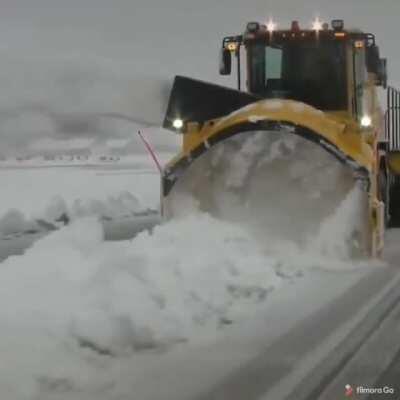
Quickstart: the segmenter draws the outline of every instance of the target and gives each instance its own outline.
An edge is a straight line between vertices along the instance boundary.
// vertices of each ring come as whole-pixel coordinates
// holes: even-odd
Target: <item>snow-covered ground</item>
[[[153,233],[144,232],[132,241],[109,243],[104,241],[100,223],[93,214],[103,214],[109,204],[112,211],[132,212],[146,205],[156,206],[159,199],[159,176],[145,161],[140,167],[87,167],[19,169],[1,169],[9,194],[2,199],[5,209],[12,206],[25,216],[53,216],[66,209],[75,216],[72,224],[39,240],[22,256],[9,258],[0,265],[0,390],[9,400],[54,399],[142,399],[142,393],[153,390],[153,373],[167,376],[168,362],[186,353],[196,357],[213,343],[219,348],[223,337],[246,326],[246,321],[255,315],[277,319],[277,308],[269,309],[270,299],[278,307],[281,299],[293,299],[293,293],[305,286],[308,291],[319,290],[316,282],[322,275],[322,282],[331,286],[326,297],[331,299],[367,272],[343,258],[339,261],[321,245],[312,251],[288,245],[275,247],[266,235],[260,241],[238,224],[225,222],[195,210],[154,229]],[[337,237],[336,227],[342,222],[349,223],[350,211],[358,206],[357,196],[348,196],[323,231],[323,239],[329,226],[333,227],[329,241],[336,237],[337,244],[346,238]],[[253,354],[255,347],[236,350],[245,358]],[[316,308],[306,306],[295,318],[299,318]],[[232,353],[218,353],[221,360],[228,356],[237,362]],[[234,340],[245,340],[250,332],[243,332]],[[290,326],[283,324],[274,335]],[[320,295],[319,302],[328,300]]]
[[[0,389],[8,394],[8,399],[56,398],[81,399],[92,398],[109,399],[129,386],[125,376],[118,379],[119,367],[127,374],[128,367],[140,375],[142,370],[156,365],[156,357],[186,341],[190,346],[214,340],[233,324],[235,326],[267,305],[270,295],[282,287],[284,294],[295,289],[302,280],[312,278],[311,267],[319,267],[315,259],[293,264],[289,257],[267,256],[247,233],[237,226],[217,221],[206,215],[199,214],[156,228],[153,234],[144,233],[131,242],[103,243],[99,222],[92,219],[83,219],[37,242],[24,256],[11,258],[0,265],[0,305],[1,337]]]
[[[0,17],[0,53],[2,57],[0,105],[1,165],[0,230],[3,235],[30,229],[37,219],[52,222],[64,213],[73,218],[72,224],[39,240],[22,256],[10,258],[0,264],[0,398],[10,400],[133,400],[171,398],[178,382],[193,394],[193,385],[202,388],[258,352],[272,340],[322,304],[339,295],[368,271],[345,261],[342,243],[342,222],[351,217],[356,196],[347,197],[344,209],[325,225],[310,251],[286,244],[277,248],[268,245],[270,237],[263,237],[263,246],[241,227],[197,212],[144,233],[131,242],[105,243],[97,217],[122,217],[159,207],[159,175],[147,157],[135,156],[135,160],[121,159],[141,148],[134,124],[97,117],[92,114],[118,112],[155,125],[161,124],[172,78],[177,73],[234,86],[236,79],[217,77],[217,52],[223,36],[242,32],[247,22],[274,17],[281,28],[297,18],[307,27],[317,13],[325,20],[350,15],[346,25],[375,30],[384,56],[392,56],[397,48],[397,22],[400,2],[387,0],[388,12],[375,1],[311,0],[294,5],[291,0],[257,0],[185,1],[68,0],[4,0]],[[177,138],[160,132],[149,135],[160,151],[169,152]],[[389,62],[395,75],[399,61],[393,57]],[[117,162],[100,161],[101,156],[122,158]],[[49,160],[65,152],[66,159]],[[89,160],[69,159],[76,154]],[[340,251],[341,262],[333,257]]]
[[[0,232],[4,235],[34,229],[37,220],[42,220],[53,224],[64,214],[73,219],[85,216],[96,216],[108,219],[130,217],[144,212],[150,209],[159,210],[159,186],[160,176],[154,164],[147,154],[120,158],[118,162],[100,162],[96,159],[90,158],[84,162],[77,160],[71,161],[65,160],[45,161],[37,159],[21,162],[16,166],[11,160],[0,164],[0,180],[2,188],[2,195],[0,201]],[[160,154],[161,160],[165,161],[172,156],[167,154]]]

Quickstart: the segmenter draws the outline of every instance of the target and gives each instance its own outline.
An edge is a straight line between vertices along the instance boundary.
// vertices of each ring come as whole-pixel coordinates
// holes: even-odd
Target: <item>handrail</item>
[[[400,151],[400,91],[392,87],[388,87],[387,92],[387,110],[385,114],[385,130],[386,138],[389,147],[389,151]]]

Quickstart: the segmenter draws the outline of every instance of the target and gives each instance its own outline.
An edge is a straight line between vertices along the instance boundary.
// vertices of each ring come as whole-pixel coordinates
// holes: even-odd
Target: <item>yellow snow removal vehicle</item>
[[[183,149],[164,169],[162,179],[162,212],[167,219],[194,207],[220,218],[248,225],[259,238],[266,238],[265,231],[270,230],[278,239],[289,239],[305,245],[317,234],[321,235],[325,224],[338,224],[334,234],[342,235],[358,254],[379,255],[383,248],[385,227],[400,223],[400,93],[387,86],[386,60],[381,58],[374,34],[345,29],[343,20],[335,20],[330,25],[316,20],[311,29],[302,29],[296,20],[289,29],[278,30],[272,21],[267,24],[249,22],[243,35],[223,38],[220,59],[220,75],[230,75],[235,64],[238,88],[234,89],[181,76],[175,76],[163,127],[183,134]],[[380,106],[378,86],[388,90],[388,108],[385,114]],[[247,91],[242,91],[240,83],[245,80]]]

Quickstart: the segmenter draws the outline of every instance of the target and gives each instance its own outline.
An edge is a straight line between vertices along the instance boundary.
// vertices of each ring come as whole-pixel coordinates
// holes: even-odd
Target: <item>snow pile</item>
[[[37,242],[24,256],[11,258],[0,265],[0,319],[2,326],[0,337],[0,387],[8,392],[10,400],[58,398],[79,398],[79,394],[90,392],[94,398],[113,398],[108,393],[113,393],[116,370],[113,377],[109,376],[112,363],[125,360],[138,368],[138,355],[155,355],[183,342],[195,342],[215,337],[224,327],[238,323],[265,305],[270,293],[288,279],[293,282],[312,267],[326,267],[334,263],[313,253],[306,253],[293,243],[275,242],[272,237],[263,236],[264,246],[260,246],[249,231],[236,224],[221,221],[187,207],[188,214],[154,229],[153,233],[144,232],[130,242],[107,243],[103,241],[101,227],[95,219],[81,219]],[[340,218],[347,215],[354,196],[344,202]]]
[[[36,243],[23,257],[10,258],[0,266],[0,318],[3,327],[0,334],[0,351],[2,358],[0,365],[0,388],[10,386],[22,391],[29,386],[28,394],[40,387],[40,377],[63,377],[67,380],[85,380],[75,372],[77,360],[69,360],[90,353],[106,356],[128,356],[132,353],[152,349],[162,349],[174,343],[211,336],[224,326],[236,322],[257,305],[265,301],[269,292],[279,285],[280,280],[275,269],[277,262],[265,256],[249,234],[238,226],[218,221],[204,214],[196,214],[156,228],[153,234],[144,233],[131,242],[104,243],[101,236],[101,228],[95,220],[83,219],[60,231],[52,234]],[[64,360],[59,365],[55,360]]]
[[[100,216],[107,219],[118,218],[130,216],[143,211],[143,207],[135,196],[129,192],[125,191],[115,196],[110,196],[104,201],[93,199],[83,199],[79,198],[74,200],[71,205],[67,205],[66,201],[60,196],[55,197],[51,199],[45,210],[44,216],[46,220],[54,221],[62,215],[64,214],[73,219],[91,216]]]
[[[18,210],[14,209],[9,209],[0,219],[0,233],[4,235],[11,235],[17,233],[25,232],[36,229],[37,227],[34,221],[27,219],[23,213]]]
[[[337,258],[343,260],[351,258],[353,256],[359,256],[361,251],[360,244],[367,238],[360,236],[363,231],[363,227],[364,215],[366,215],[365,208],[363,208],[364,194],[362,187],[360,185],[356,185],[353,190],[348,193],[334,213],[322,221],[319,231],[315,237],[311,238],[309,245],[314,251],[333,259]]]
[[[0,219],[0,234],[5,235],[21,234],[29,232],[41,230],[46,227],[53,229],[68,224],[72,221],[82,218],[89,217],[95,217],[104,220],[112,220],[136,217],[137,216],[157,213],[157,210],[144,208],[136,197],[129,192],[122,192],[115,196],[110,196],[104,200],[100,200],[92,198],[78,198],[68,205],[64,198],[60,196],[53,197],[44,208],[44,212],[34,218],[30,218],[18,210],[14,209],[8,210]]]
[[[190,169],[184,173],[173,188],[165,208],[166,214],[171,217],[179,215],[181,199],[186,197],[201,210],[209,213],[220,219],[241,224],[246,229],[270,252],[271,248],[296,247],[299,254],[304,253],[345,260],[361,254],[365,248],[362,221],[366,220],[367,193],[359,186],[351,168],[341,163],[323,148],[297,135],[288,127],[282,131],[248,132],[237,135],[214,146],[207,152],[194,161]]]
[[[136,157],[131,160],[139,165],[117,166],[104,166],[57,168],[13,169],[0,169],[0,179],[2,183],[2,195],[0,201],[0,233],[5,235],[39,229],[38,221],[55,226],[62,226],[65,222],[88,216],[93,216],[107,220],[137,216],[159,208],[159,174],[154,168],[150,171],[142,162],[142,157]]]
[[[239,323],[265,305],[271,292],[287,280],[294,282],[312,268],[349,267],[348,263],[338,263],[336,255],[347,259],[347,248],[341,246],[353,237],[353,220],[357,218],[359,187],[354,187],[320,227],[308,248],[289,240],[281,240],[274,230],[264,228],[262,236],[249,226],[221,220],[198,210],[202,203],[193,197],[181,195],[178,218],[154,229],[153,233],[144,232],[130,242],[103,242],[101,226],[95,218],[84,218],[93,211],[104,212],[104,204],[87,207],[82,202],[70,209],[60,197],[47,207],[47,218],[53,218],[61,212],[73,210],[79,218],[68,226],[35,243],[24,256],[10,258],[0,265],[0,320],[2,324],[0,335],[0,388],[6,391],[10,400],[47,399],[112,398],[117,390],[116,378],[122,365],[129,365],[130,379],[142,366],[140,357],[153,357],[183,342],[194,342],[212,339],[228,326]],[[257,155],[257,165],[270,165],[270,160],[286,155],[292,147],[290,142],[272,146],[270,153]],[[120,197],[116,204],[125,212],[137,203],[129,196]],[[234,161],[239,169],[248,171],[248,151]],[[245,179],[246,173],[224,182],[236,190]],[[26,221],[17,211],[8,216],[23,226]],[[300,164],[291,172],[301,179],[306,166]],[[249,152],[258,146],[248,143]],[[319,198],[313,192],[309,198]]]

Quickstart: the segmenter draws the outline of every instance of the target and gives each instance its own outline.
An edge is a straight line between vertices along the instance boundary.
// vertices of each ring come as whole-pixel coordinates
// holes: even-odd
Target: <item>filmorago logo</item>
[[[345,396],[347,397],[351,397],[354,393],[354,391],[351,385],[347,384],[345,387]]]
[[[388,386],[376,388],[370,387],[358,386],[354,389],[349,383],[345,387],[345,396],[349,398],[353,396],[360,395],[371,394],[380,395],[387,394],[394,395],[395,393],[395,389],[391,387]]]

